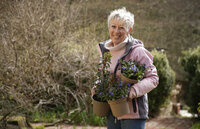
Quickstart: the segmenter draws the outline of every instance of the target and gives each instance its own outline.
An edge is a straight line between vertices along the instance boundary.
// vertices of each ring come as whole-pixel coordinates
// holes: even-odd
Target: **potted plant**
[[[93,104],[97,102],[103,104],[97,106],[93,105],[93,110],[95,114],[104,114],[101,112],[106,110],[104,108],[106,108],[105,104],[109,104],[109,106],[114,116],[117,117],[130,113],[128,98],[129,90],[131,86],[132,83],[135,83],[143,78],[144,74],[146,70],[145,66],[140,65],[136,62],[130,61],[127,62],[123,61],[121,61],[122,70],[121,68],[122,73],[125,77],[130,79],[134,79],[134,82],[130,82],[123,79],[119,79],[114,76],[109,71],[111,55],[110,53],[105,53],[101,63],[97,73],[96,86],[95,93],[96,93],[93,97]],[[106,117],[107,114],[102,115]],[[105,111],[108,111],[109,113],[109,109]]]
[[[128,102],[129,104],[127,97],[128,99],[129,88],[130,90],[131,84],[129,83],[124,83],[121,81],[115,81],[120,83],[113,83],[113,85],[107,89],[107,93],[106,91],[105,95],[110,106],[112,112],[115,117],[123,116],[124,115],[128,113],[130,113],[129,105]]]
[[[126,85],[121,81],[114,77],[112,73],[110,73],[109,69],[110,65],[111,55],[109,52],[105,52],[103,57],[102,60],[102,61],[99,65],[98,71],[96,75],[96,80],[95,87],[96,85],[95,92],[95,96],[94,94],[92,98],[93,102],[93,113],[99,116],[107,116],[111,107],[112,112],[115,117],[121,116],[130,112],[129,106],[127,100],[128,95],[129,91],[130,84],[126,84]]]
[[[92,96],[93,108],[93,113],[100,117],[104,117],[107,116],[110,111],[110,108],[108,103],[106,102],[108,101],[103,101],[99,100],[97,95],[96,94]]]
[[[102,60],[102,62],[97,66],[99,67],[96,75],[95,86],[96,86],[95,91],[95,95],[92,96],[93,106],[93,110],[94,114],[95,114],[101,117],[107,116],[110,110],[110,107],[108,103],[107,104],[107,100],[104,95],[104,94],[107,88],[108,86],[109,88],[109,82],[111,74],[110,73],[108,70],[108,69],[110,66],[111,54],[109,52],[105,52],[103,57]]]
[[[127,61],[123,60],[121,60],[121,80],[125,83],[129,83],[134,84],[142,80],[145,74],[148,69],[149,68],[144,65],[146,64],[141,64],[135,61],[131,60]]]
[[[108,77],[103,79],[105,85],[104,86],[98,85],[100,86],[97,86],[96,90],[95,90],[97,98],[102,102],[108,102],[109,105],[114,116],[117,117],[121,116],[125,114],[130,113],[129,105],[127,100],[129,91],[131,84],[129,83],[124,83],[121,81],[120,81],[111,74],[110,73]],[[101,84],[103,83],[98,83]],[[100,111],[99,108],[98,110]],[[94,106],[93,107],[94,109]]]
[[[105,111],[108,111],[109,113],[109,108],[105,109],[106,102],[107,103],[112,112],[115,117],[121,116],[125,114],[130,113],[130,111],[127,99],[128,98],[129,88],[131,85],[128,83],[126,84],[116,78],[109,70],[110,65],[111,55],[109,52],[105,52],[104,55],[102,59],[102,63],[99,65],[100,67],[98,70],[96,80],[96,86],[95,93],[96,93],[93,97],[93,104],[95,103],[95,105],[93,105],[93,111],[96,114],[103,116],[103,112],[105,117],[106,115]],[[98,101],[98,105],[97,107],[97,103]],[[101,102],[101,106],[100,104]]]
[[[135,61],[130,60],[128,61],[122,60],[121,62],[120,60],[121,66],[121,76],[120,74],[121,79],[120,83],[113,85],[112,84],[113,90],[112,88],[113,96],[112,98],[108,98],[108,102],[110,106],[114,116],[119,117],[117,116],[121,116],[130,112],[129,110],[128,99],[127,100],[128,96],[129,90],[132,84],[134,84],[140,81],[141,81],[145,74],[145,73],[148,69],[148,68],[144,66],[146,65],[142,65]]]

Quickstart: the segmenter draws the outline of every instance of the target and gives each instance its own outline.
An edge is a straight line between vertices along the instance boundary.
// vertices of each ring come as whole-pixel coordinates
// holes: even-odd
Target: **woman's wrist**
[[[137,98],[137,94],[135,88],[133,87],[130,88],[129,97],[127,98],[134,99],[132,98]]]

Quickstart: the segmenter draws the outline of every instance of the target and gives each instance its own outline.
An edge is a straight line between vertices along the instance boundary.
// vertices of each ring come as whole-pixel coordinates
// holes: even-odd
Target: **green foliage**
[[[183,51],[182,53],[183,55],[184,56],[179,59],[179,62],[186,72],[188,72],[190,81],[193,79],[193,75],[194,76],[198,73],[196,72],[200,72],[200,46],[199,46],[195,49],[190,49],[187,51]]]
[[[36,129],[45,129],[45,127],[43,126],[36,126],[32,128]]]
[[[109,52],[105,52],[103,57],[102,62],[99,66],[103,68],[100,68],[97,73],[96,87],[95,91],[96,95],[95,99],[99,101],[101,101],[114,100],[123,98],[128,97],[128,91],[131,85],[127,83],[122,83],[122,81],[117,80],[117,78],[110,73],[109,69],[110,65],[111,55]]]
[[[101,126],[105,126],[106,124],[106,120],[105,118],[101,118],[93,114],[90,114],[85,111],[82,112],[77,115],[79,116],[76,116],[74,120],[73,119],[75,125],[86,125]],[[77,114],[77,112],[73,112],[75,113],[70,114],[69,118],[71,119],[72,118]]]
[[[175,83],[175,74],[174,72],[170,66],[168,60],[165,53],[159,52],[153,49],[152,54],[154,57],[154,65],[156,66],[159,78],[159,83],[157,87],[152,91],[148,94],[149,98],[149,100],[150,116],[154,116],[158,113],[160,108],[165,102],[170,94],[172,87]]]
[[[194,123],[190,129],[200,129],[200,121],[198,121]]]
[[[200,103],[200,93],[199,95],[200,89],[200,46],[196,47],[198,48],[192,49],[187,50],[189,51],[184,51],[183,54],[183,58],[182,56],[179,60],[179,62],[184,69],[188,74],[185,78],[187,78],[187,80],[189,84],[188,86],[184,88],[185,92],[186,103],[188,104],[191,109],[191,110],[193,113],[197,113],[198,103],[199,101]]]
[[[138,63],[138,62],[130,60],[128,61],[123,60],[122,62],[121,60],[121,72],[125,77],[135,80],[140,81],[143,77],[145,73],[148,69],[149,68],[144,67],[146,66]]]
[[[50,122],[54,122],[58,120],[59,119],[61,119],[65,117],[65,112],[60,113],[62,112],[52,112],[54,111],[50,112],[46,112],[38,111],[33,113],[32,113],[31,117],[31,121],[38,122],[48,122],[46,123]]]
[[[199,101],[197,110],[200,115],[200,103]]]
[[[106,101],[107,99],[106,94],[108,93],[106,92],[110,90],[107,88],[111,86],[113,81],[112,82],[112,77],[108,69],[109,69],[111,61],[111,54],[109,52],[105,52],[103,56],[102,61],[99,65],[98,71],[96,75],[96,84],[95,84],[96,86],[95,91],[97,98],[97,100],[102,101]]]

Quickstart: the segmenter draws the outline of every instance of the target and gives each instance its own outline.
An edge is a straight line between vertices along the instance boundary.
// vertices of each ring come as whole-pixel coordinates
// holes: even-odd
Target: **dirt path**
[[[170,117],[162,117],[164,118],[158,117],[160,118],[155,118],[147,121],[146,124],[146,128],[144,129],[189,129],[191,127],[194,120],[193,120],[189,118]],[[45,127],[45,129],[106,129],[106,127],[102,127],[86,126],[81,126],[65,125],[60,125],[56,127]],[[34,125],[36,125],[35,123]]]
[[[172,117],[166,117],[164,118],[155,118],[148,121],[146,125],[146,129],[188,129],[193,125],[191,124],[195,121],[189,118]]]

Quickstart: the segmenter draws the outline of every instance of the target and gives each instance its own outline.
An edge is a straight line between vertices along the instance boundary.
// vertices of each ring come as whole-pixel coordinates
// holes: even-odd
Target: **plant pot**
[[[104,117],[107,116],[110,111],[110,107],[108,103],[107,102],[103,102],[99,101],[96,99],[96,95],[94,95],[92,96],[93,108],[93,113],[100,117]]]
[[[127,83],[134,84],[138,82],[137,80],[134,80],[126,77],[122,74],[120,74],[121,79],[123,83]]]
[[[130,110],[127,98],[122,98],[124,99],[110,100],[109,99],[108,103],[110,106],[113,116],[118,117],[122,116],[126,114],[130,113]]]

